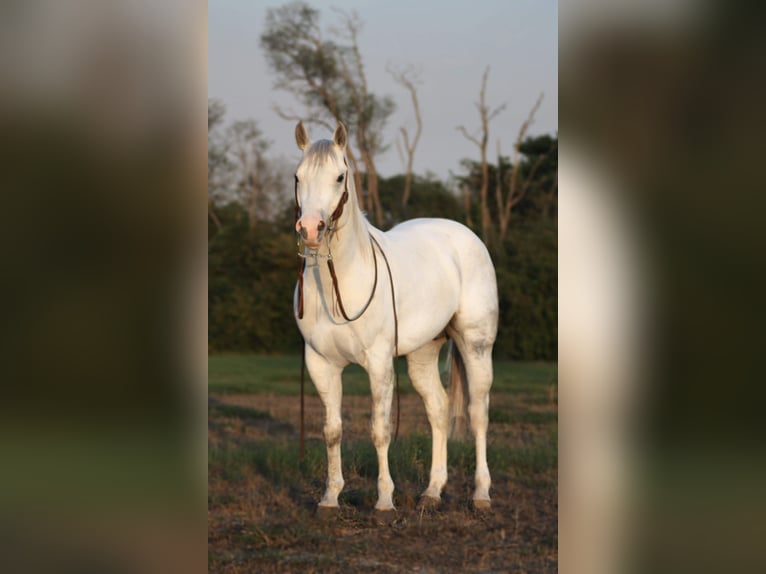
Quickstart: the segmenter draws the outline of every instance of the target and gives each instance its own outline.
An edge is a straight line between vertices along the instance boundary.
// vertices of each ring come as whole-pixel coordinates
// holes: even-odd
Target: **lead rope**
[[[327,262],[331,277],[335,298],[341,313],[344,319],[349,322],[357,321],[366,311],[374,298],[378,280],[377,263],[377,259],[374,248],[372,235],[370,235],[370,245],[373,256],[374,268],[374,281],[371,293],[366,303],[353,319],[348,316],[343,305],[339,289],[339,285],[332,259],[328,258]]]
[[[298,289],[298,306],[297,315],[299,319],[303,318],[304,311],[303,294],[303,288],[304,278],[303,278],[305,267],[305,261],[301,258],[299,252],[297,259]],[[295,180],[294,194],[295,196],[295,222],[296,226],[300,218],[301,210],[298,201],[297,192],[298,180],[296,175]],[[304,444],[301,440],[301,446]]]
[[[305,426],[304,403],[305,370],[305,343],[302,348],[301,361],[300,395],[300,449],[299,458],[301,463],[304,463],[305,445]]]
[[[394,443],[398,438],[400,419],[400,393],[398,372],[397,365],[397,358],[399,354],[398,349],[398,317],[396,307],[394,284],[390,267],[387,257],[377,241],[370,235],[371,238],[377,246],[383,256],[388,272],[392,298],[392,304],[394,319],[395,337],[394,370],[396,399],[397,413],[395,430]]]

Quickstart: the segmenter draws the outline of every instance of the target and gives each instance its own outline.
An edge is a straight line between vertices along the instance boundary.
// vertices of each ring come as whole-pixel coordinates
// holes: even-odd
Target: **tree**
[[[349,115],[356,118],[356,142],[366,170],[368,191],[368,211],[374,211],[378,227],[382,227],[383,223],[382,209],[379,197],[377,169],[375,163],[375,156],[383,150],[382,139],[382,131],[388,118],[395,109],[394,101],[387,96],[381,98],[369,93],[362,59],[358,44],[358,33],[363,24],[356,13],[349,14],[337,10],[344,23],[344,35],[351,45],[338,51],[348,106],[353,112]]]
[[[358,34],[363,22],[354,14],[340,13],[343,26],[337,36],[347,44],[324,40],[319,25],[319,12],[302,2],[293,2],[281,7],[267,10],[266,31],[260,38],[268,62],[276,77],[275,87],[291,92],[306,106],[309,113],[308,121],[330,126],[328,121],[342,122],[353,135],[367,177],[368,209],[373,212],[378,226],[383,225],[383,215],[378,192],[378,176],[374,158],[382,149],[382,128],[395,107],[392,98],[377,96],[369,92],[361,54],[358,44]],[[357,192],[363,206],[361,174],[352,148],[348,146],[347,153],[354,169]],[[277,108],[282,118],[299,119],[296,114]]]
[[[225,107],[223,103],[217,100],[208,100],[208,216],[220,231],[221,223],[215,212],[214,205],[214,199],[217,189],[217,182],[220,178],[220,173],[228,169],[227,160],[227,149],[225,144],[221,140],[219,133],[219,128],[223,121],[225,114]]]
[[[227,130],[230,143],[231,152],[237,160],[235,190],[237,199],[247,208],[249,227],[255,228],[258,217],[258,210],[264,206],[260,205],[260,196],[265,182],[267,169],[264,154],[268,147],[268,143],[262,138],[262,134],[253,120],[235,121]]]
[[[527,118],[520,128],[514,147],[511,172],[508,183],[508,191],[505,198],[502,191],[502,181],[499,168],[497,178],[496,195],[499,217],[499,233],[501,242],[506,238],[512,210],[525,196],[537,170],[545,157],[543,154],[539,156],[519,186],[520,147],[529,127],[533,121],[535,115],[541,104],[543,97],[542,92],[533,107],[530,111]],[[498,139],[498,167],[500,166],[500,143]]]
[[[266,31],[261,36],[260,41],[271,69],[276,73],[275,87],[289,92],[306,105],[307,111],[305,117],[285,110],[276,104],[273,109],[284,119],[319,124],[331,131],[335,128],[325,117],[329,115],[335,122],[343,122],[343,115],[337,95],[340,91],[341,82],[337,65],[339,48],[335,43],[323,40],[318,24],[319,12],[303,3],[295,2],[276,8],[267,10],[266,21]],[[347,155],[353,169],[359,203],[363,205],[361,176],[353,149],[350,145],[347,149]]]
[[[519,146],[520,153],[526,158],[521,167],[521,178],[530,180],[529,191],[524,200],[520,201],[516,210],[521,215],[525,215],[531,211],[545,219],[555,219],[557,215],[558,150],[558,139],[549,135],[542,135],[526,138]],[[532,168],[536,166],[536,170],[532,174]]]
[[[490,181],[495,181],[495,193],[489,195],[488,203],[493,229],[497,229],[496,239],[501,240],[499,232],[503,210],[507,208],[510,200],[513,216],[525,220],[555,217],[557,169],[557,139],[548,135],[528,137],[517,143],[518,151],[512,163],[510,158],[502,155],[498,146],[498,155],[497,164],[487,163],[487,171]],[[457,177],[458,184],[465,190],[479,190],[483,176],[483,166],[479,161],[463,160],[461,164],[466,173]],[[510,226],[501,239],[505,240],[509,235]],[[515,184],[515,193],[508,189]],[[516,183],[512,184],[515,171]]]
[[[445,184],[434,177],[423,177],[415,175],[412,179],[412,196],[406,214],[402,211],[397,214],[395,209],[390,210],[394,224],[408,218],[425,217],[438,217],[459,220],[462,214],[459,198],[449,190]],[[406,175],[400,174],[388,178],[380,177],[380,196],[384,205],[399,206],[399,199]]]
[[[419,103],[417,95],[416,84],[419,79],[419,75],[414,69],[396,70],[390,67],[388,70],[396,82],[409,91],[412,100],[413,108],[415,114],[416,128],[413,138],[411,139],[408,131],[405,126],[400,127],[400,131],[407,156],[405,168],[405,179],[403,192],[401,202],[403,218],[407,218],[407,207],[411,193],[413,174],[414,155],[422,133],[422,121]]]
[[[259,221],[271,220],[289,198],[286,188],[290,180],[292,167],[285,167],[285,162],[267,159],[266,153],[270,146],[254,120],[239,120],[225,126],[225,107],[218,101],[210,100],[208,108],[208,213],[218,232],[225,223],[220,212],[224,205],[235,202],[244,207],[247,214],[249,227],[254,228]]]
[[[489,243],[489,234],[491,226],[491,219],[487,200],[489,184],[489,177],[487,157],[487,147],[489,135],[489,122],[505,109],[506,105],[502,104],[493,110],[486,104],[486,90],[488,75],[490,69],[488,65],[483,75],[479,101],[475,104],[479,112],[481,124],[480,136],[470,134],[463,125],[456,127],[465,137],[479,148],[480,152],[482,175],[480,191],[482,236],[485,243]]]

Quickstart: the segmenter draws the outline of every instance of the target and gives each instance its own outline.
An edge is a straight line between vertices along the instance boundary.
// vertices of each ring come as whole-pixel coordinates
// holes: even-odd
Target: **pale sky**
[[[489,155],[493,163],[498,138],[504,155],[509,155],[519,129],[541,91],[545,98],[527,135],[558,133],[558,11],[557,0],[377,0],[335,0],[309,3],[320,11],[323,34],[337,17],[330,8],[355,9],[365,24],[358,38],[371,93],[392,96],[398,105],[383,134],[390,148],[376,160],[380,174],[387,177],[404,171],[394,143],[402,124],[414,131],[415,121],[408,92],[393,81],[386,71],[386,65],[414,64],[422,69],[422,83],[418,91],[423,121],[423,133],[415,157],[414,171],[421,175],[429,171],[446,180],[450,172],[461,173],[460,160],[464,158],[478,159],[478,148],[455,129],[460,124],[477,134],[480,124],[476,108],[483,71],[488,64],[491,68],[487,88],[487,103],[493,108],[503,103],[508,106],[490,125]],[[254,119],[273,145],[270,153],[298,161],[301,156],[294,143],[294,123],[279,118],[271,108],[275,103],[301,114],[305,110],[287,93],[273,89],[275,78],[267,64],[259,41],[267,8],[279,6],[287,2],[250,0],[210,0],[208,7],[208,96],[222,100],[227,105],[227,119]],[[309,126],[311,139],[331,137],[320,126]]]

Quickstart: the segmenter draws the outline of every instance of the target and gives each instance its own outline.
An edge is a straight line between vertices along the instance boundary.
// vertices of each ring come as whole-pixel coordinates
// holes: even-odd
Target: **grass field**
[[[208,462],[209,571],[218,572],[457,572],[556,572],[557,564],[557,364],[497,362],[491,398],[488,459],[493,478],[493,508],[490,512],[475,513],[470,505],[475,465],[472,441],[449,443],[449,479],[440,508],[432,510],[417,509],[417,500],[428,481],[431,448],[430,431],[423,405],[407,379],[403,362],[399,366],[402,391],[399,440],[390,449],[391,472],[395,483],[396,516],[380,521],[373,509],[376,498],[377,461],[369,435],[370,403],[366,374],[358,367],[348,367],[344,373],[343,438],[343,468],[346,486],[340,498],[341,510],[330,517],[316,514],[316,503],[323,493],[326,474],[325,448],[322,439],[323,407],[307,379],[306,416],[307,442],[304,464],[298,458],[299,400],[299,356],[271,357],[248,355],[226,355],[209,357]]]

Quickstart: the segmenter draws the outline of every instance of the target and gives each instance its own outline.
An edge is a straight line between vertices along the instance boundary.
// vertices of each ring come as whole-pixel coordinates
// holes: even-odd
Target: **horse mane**
[[[335,159],[334,152],[336,147],[333,141],[325,139],[323,139],[312,143],[306,152],[304,161],[307,161],[313,168],[325,162],[330,159]]]

